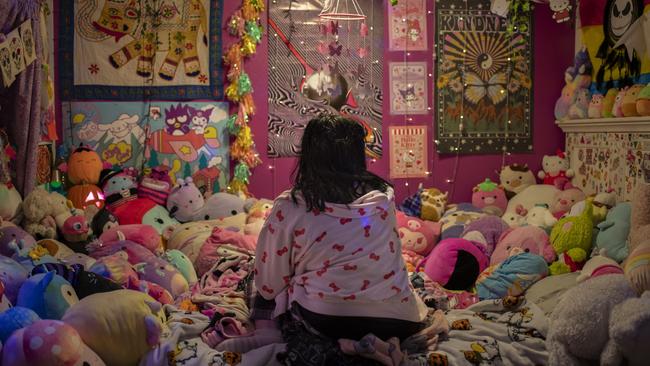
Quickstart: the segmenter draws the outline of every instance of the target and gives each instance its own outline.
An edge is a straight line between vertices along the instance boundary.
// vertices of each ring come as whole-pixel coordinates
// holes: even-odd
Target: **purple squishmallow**
[[[542,229],[536,226],[529,225],[520,227],[512,228],[503,233],[490,259],[490,265],[498,264],[502,262],[511,255],[512,251],[521,249],[524,252],[540,255],[549,263],[553,262],[556,258],[556,254],[551,245],[548,234]]]
[[[26,269],[16,261],[8,257],[0,256],[0,280],[4,285],[4,294],[12,304],[16,303],[19,290],[22,285],[26,280],[28,276],[28,273]]]
[[[192,177],[188,177],[184,179],[177,179],[177,186],[173,188],[167,199],[166,207],[171,217],[182,223],[192,221],[192,219],[203,207],[205,203],[203,195],[194,183]]]
[[[0,229],[0,255],[3,255],[7,257],[11,257],[17,254],[18,249],[23,249],[35,246],[37,241],[28,233],[19,227],[15,226],[6,226],[1,228]],[[20,245],[16,244],[20,243]]]
[[[161,286],[171,293],[175,297],[190,289],[187,281],[179,271],[168,262],[156,256],[150,251],[144,247],[134,242],[127,240],[121,240],[107,243],[93,252],[91,256],[100,257],[114,254],[120,252],[126,253],[128,262],[133,265],[140,279],[155,283]]]
[[[465,229],[461,235],[461,238],[471,241],[478,245],[481,250],[490,258],[502,234],[511,227],[502,219],[496,216],[488,215],[466,225]]]
[[[430,254],[423,261],[420,265],[429,278],[438,283],[448,290],[468,290],[473,286],[480,273],[489,266],[489,258],[479,248],[476,244],[468,240],[457,238],[449,238],[441,241],[435,246]]]

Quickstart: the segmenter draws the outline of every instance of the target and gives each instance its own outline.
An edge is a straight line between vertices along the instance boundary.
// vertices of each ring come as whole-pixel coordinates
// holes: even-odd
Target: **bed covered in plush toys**
[[[312,364],[302,357],[310,352],[325,352],[329,343],[311,339],[307,342],[291,329],[284,329],[287,343],[271,345],[242,354],[211,349],[201,336],[206,329],[217,329],[220,340],[245,336],[253,330],[250,319],[254,255],[258,235],[274,201],[220,192],[205,198],[190,178],[175,179],[162,167],[143,172],[104,166],[96,152],[83,146],[72,153],[68,165],[68,192],[39,186],[23,199],[7,181],[0,188],[7,199],[0,202],[0,341],[2,345],[1,365],[221,365]],[[650,287],[650,184],[639,184],[634,202],[619,202],[607,191],[591,197],[571,185],[571,173],[563,153],[543,158],[544,171],[536,175],[522,164],[503,167],[498,184],[487,179],[474,187],[471,203],[448,203],[448,195],[435,188],[421,188],[397,207],[397,230],[412,286],[428,307],[444,311],[446,320],[439,325],[443,337],[433,340],[429,353],[408,353],[407,361],[415,365],[474,364],[578,364],[583,361],[640,364],[650,361],[629,350],[650,340],[650,299],[645,291]],[[366,364],[368,360],[336,354],[338,364]]]

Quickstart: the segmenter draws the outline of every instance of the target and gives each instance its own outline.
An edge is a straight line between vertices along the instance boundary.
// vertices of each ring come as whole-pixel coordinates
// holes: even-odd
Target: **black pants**
[[[308,324],[321,333],[332,339],[336,339],[345,338],[354,340],[358,340],[370,333],[385,341],[393,337],[397,337],[401,341],[416,333],[424,328],[424,323],[407,321],[398,319],[369,317],[360,317],[338,316],[325,315],[312,312],[297,304],[296,304],[301,316]]]

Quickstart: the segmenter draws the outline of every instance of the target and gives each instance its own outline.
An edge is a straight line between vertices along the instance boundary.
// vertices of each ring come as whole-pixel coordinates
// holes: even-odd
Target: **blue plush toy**
[[[18,296],[17,306],[27,307],[35,311],[42,319],[49,319],[60,320],[68,308],[79,301],[75,291],[69,282],[62,277],[57,275],[53,272],[49,272],[44,274],[37,274],[27,279],[20,289]]]
[[[596,250],[600,251],[605,250],[606,256],[620,263],[628,256],[628,238],[630,230],[631,212],[631,204],[627,202],[623,202],[618,204],[608,211],[605,221],[598,224],[597,227],[599,231],[596,237]]]
[[[0,314],[0,343],[5,343],[12,333],[17,330],[30,325],[40,319],[38,315],[31,309],[23,307],[13,307],[1,313]]]
[[[524,293],[533,284],[548,275],[548,267],[545,259],[539,255],[526,252],[520,252],[507,258],[504,262],[490,267],[483,271],[476,282],[477,293],[480,300],[491,299],[499,299],[508,296],[518,296]]]

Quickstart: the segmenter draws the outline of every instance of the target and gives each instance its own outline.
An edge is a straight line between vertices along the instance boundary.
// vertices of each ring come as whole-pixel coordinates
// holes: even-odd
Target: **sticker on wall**
[[[394,6],[388,6],[389,44],[389,51],[422,51],[427,50],[427,19],[426,0],[401,0]]]
[[[382,153],[382,116],[383,48],[384,12],[382,2],[374,0],[353,0],[343,1],[313,0],[306,2],[297,2],[293,0],[279,0],[269,3],[269,45],[268,64],[269,76],[268,157],[298,156],[302,133],[308,121],[321,114],[336,114],[351,118],[364,125],[367,131],[366,147],[369,155],[379,157]],[[349,4],[348,10],[343,4]]]
[[[427,114],[428,101],[427,84],[428,79],[426,62],[391,62],[389,64],[390,108],[391,114],[397,115],[406,114]]]
[[[63,104],[66,109],[63,115],[70,118],[64,118],[64,140],[69,149],[82,143],[93,147],[105,161],[115,165],[132,166],[141,169],[144,163],[149,167],[165,166],[169,168],[173,176],[182,177],[198,174],[208,169],[213,180],[218,181],[220,187],[224,187],[229,175],[229,141],[226,129],[228,106],[225,102],[151,102],[146,104],[139,102],[73,102]]]
[[[437,50],[435,97],[436,129],[439,153],[486,154],[509,152],[531,152],[533,138],[531,124],[532,109],[531,36],[529,31],[512,35],[507,34],[507,21],[491,13],[489,0],[472,0],[464,2],[453,0],[438,0],[436,4],[436,34]],[[528,30],[532,28],[530,18]]]
[[[428,176],[427,159],[427,126],[389,126],[390,163],[390,178],[424,178]]]
[[[182,100],[199,99],[220,99],[223,95],[222,53],[221,37],[223,1],[193,0],[171,0],[159,1],[151,0],[129,1],[98,0],[92,2],[76,0],[66,2],[61,6],[60,69],[61,95],[64,100],[81,99],[137,100],[148,99]]]
[[[12,31],[6,36],[6,40],[10,53],[10,57],[14,75],[17,75],[25,70],[26,66],[24,56],[24,48],[22,40],[20,36],[19,29],[17,28]]]
[[[25,64],[28,65],[32,63],[36,59],[36,55],[35,46],[32,28],[31,19],[26,20],[19,28],[19,32],[24,48],[24,56]]]

